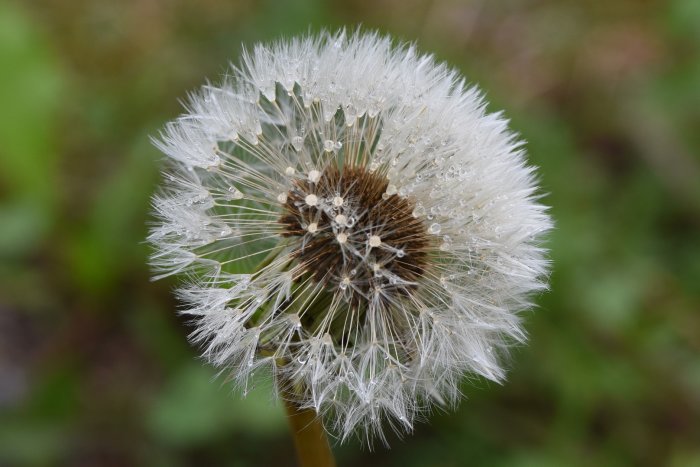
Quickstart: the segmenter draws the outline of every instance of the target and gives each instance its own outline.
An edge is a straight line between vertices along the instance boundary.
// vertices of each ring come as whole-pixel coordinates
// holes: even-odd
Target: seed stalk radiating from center
[[[403,295],[412,288],[425,269],[430,238],[423,222],[412,215],[416,203],[393,192],[385,175],[356,166],[346,167],[328,166],[318,177],[296,180],[287,195],[283,213],[279,220],[285,237],[304,237],[294,255],[304,270],[312,275],[315,281],[345,291],[345,298],[352,302],[377,299],[384,301]]]

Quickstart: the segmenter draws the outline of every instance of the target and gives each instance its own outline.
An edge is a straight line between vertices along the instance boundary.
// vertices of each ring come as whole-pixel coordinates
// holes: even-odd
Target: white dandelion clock
[[[540,242],[552,223],[539,199],[533,169],[526,164],[523,148],[500,114],[487,114],[480,91],[467,86],[456,72],[415,50],[374,34],[337,33],[257,46],[220,86],[207,85],[190,98],[186,113],[165,127],[157,145],[170,160],[162,193],[153,199],[158,221],[149,238],[156,248],[152,262],[159,276],[186,272],[189,281],[178,291],[195,323],[193,341],[203,346],[206,359],[229,372],[245,388],[252,373],[266,367],[283,387],[281,393],[299,407],[321,414],[328,430],[344,438],[355,432],[383,438],[383,425],[407,432],[433,404],[454,405],[460,397],[459,386],[465,375],[479,375],[497,382],[505,377],[500,359],[511,344],[525,340],[518,313],[530,307],[531,292],[543,289],[548,264]]]

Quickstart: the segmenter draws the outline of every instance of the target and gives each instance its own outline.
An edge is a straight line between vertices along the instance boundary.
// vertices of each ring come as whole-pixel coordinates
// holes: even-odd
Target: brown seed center
[[[283,228],[282,236],[300,238],[299,247],[294,253],[303,270],[311,274],[316,281],[347,291],[347,297],[356,298],[389,297],[397,292],[405,294],[413,287],[424,272],[431,239],[423,222],[412,215],[416,204],[409,198],[398,196],[383,174],[369,172],[364,167],[346,167],[342,169],[330,165],[317,176],[296,180],[287,195],[283,213],[279,220]]]

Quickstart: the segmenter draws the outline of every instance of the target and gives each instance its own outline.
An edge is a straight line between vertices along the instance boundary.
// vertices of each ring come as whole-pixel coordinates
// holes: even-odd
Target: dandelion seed
[[[156,248],[151,260],[158,277],[185,272],[189,282],[178,291],[196,325],[192,338],[212,364],[227,369],[246,391],[251,374],[265,366],[290,387],[283,394],[297,406],[320,412],[327,428],[344,439],[356,432],[384,437],[383,419],[396,429],[408,430],[434,405],[454,405],[460,398],[461,375],[479,375],[497,382],[505,375],[499,357],[512,343],[525,340],[517,313],[530,307],[530,293],[546,288],[547,261],[540,241],[552,224],[544,206],[540,203],[533,169],[526,164],[524,150],[500,114],[487,114],[482,94],[453,70],[417,52],[413,45],[397,46],[380,35],[340,32],[256,47],[220,86],[205,86],[189,100],[187,114],[166,126],[157,145],[170,159],[166,188],[153,202],[159,221],[148,238]]]
[[[334,220],[338,225],[343,226],[347,225],[348,221],[347,217],[341,213],[334,218]]]
[[[321,172],[320,172],[317,170],[311,170],[308,175],[308,179],[312,182],[315,183],[319,181],[321,177]]]
[[[318,198],[317,196],[313,194],[309,194],[303,199],[305,199],[305,203],[309,206],[316,206],[318,203]]]

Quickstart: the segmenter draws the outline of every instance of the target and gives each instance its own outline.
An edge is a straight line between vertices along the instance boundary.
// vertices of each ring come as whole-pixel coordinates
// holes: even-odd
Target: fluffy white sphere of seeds
[[[539,202],[533,169],[526,164],[524,150],[500,114],[488,114],[478,89],[467,86],[458,73],[407,45],[398,45],[379,35],[343,32],[256,46],[220,86],[207,85],[191,97],[186,114],[167,125],[156,145],[171,159],[162,194],[153,199],[159,221],[149,237],[156,249],[151,260],[160,277],[186,271],[189,281],[179,292],[197,326],[192,338],[215,366],[226,367],[245,388],[254,369],[269,367],[278,381],[288,384],[287,397],[324,415],[326,427],[344,438],[356,431],[382,436],[382,420],[407,431],[434,403],[451,405],[459,401],[459,384],[464,375],[476,374],[498,382],[505,376],[499,359],[510,343],[525,340],[518,313],[531,306],[530,293],[544,288],[547,265],[540,238],[552,226],[545,207]]]

